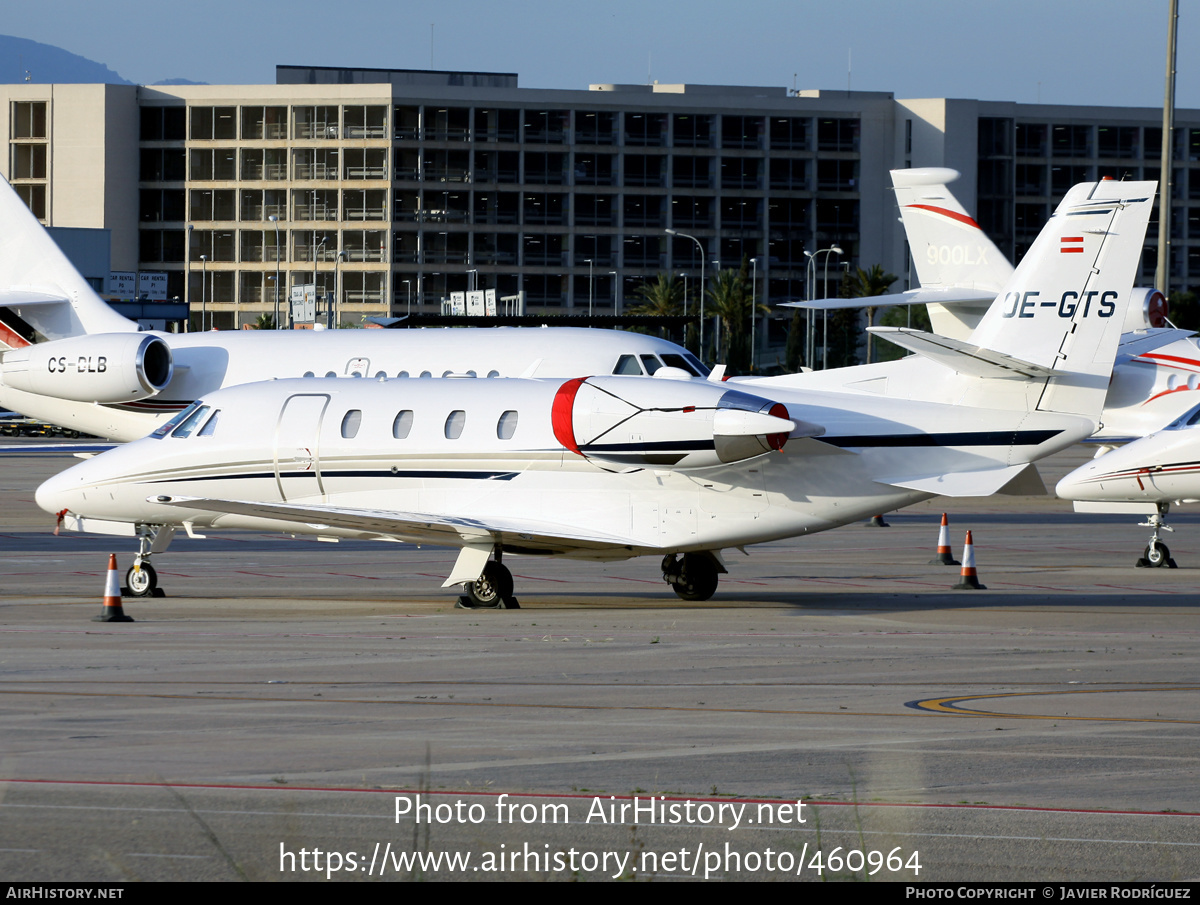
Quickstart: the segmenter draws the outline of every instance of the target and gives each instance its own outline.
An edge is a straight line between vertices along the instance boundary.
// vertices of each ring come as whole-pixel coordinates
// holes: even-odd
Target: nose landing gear
[[[1159,502],[1157,506],[1158,512],[1148,517],[1147,522],[1139,523],[1139,527],[1152,527],[1152,533],[1150,542],[1145,549],[1143,555],[1135,564],[1137,568],[1158,567],[1177,568],[1176,562],[1171,558],[1169,548],[1159,540],[1159,531],[1173,532],[1173,528],[1165,524],[1165,518],[1169,510],[1169,503]]]
[[[145,525],[138,528],[139,549],[133,564],[125,574],[125,584],[121,589],[122,596],[131,597],[150,597],[161,598],[166,596],[164,591],[158,587],[158,578],[156,570],[150,563],[150,557],[155,553],[165,552],[175,533],[174,527]]]

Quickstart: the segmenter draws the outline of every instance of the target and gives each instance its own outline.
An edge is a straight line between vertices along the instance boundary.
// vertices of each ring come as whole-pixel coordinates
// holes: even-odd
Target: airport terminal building
[[[684,276],[694,305],[701,273],[755,259],[758,297],[770,303],[805,298],[810,253],[837,246],[845,253],[819,255],[818,290],[828,262],[831,284],[843,263],[867,267],[878,263],[908,283],[908,256],[890,188],[889,168],[948,165],[964,174],[953,190],[1006,255],[1021,256],[1069,185],[1101,176],[1159,179],[1162,111],[1154,108],[1070,107],[956,99],[897,100],[889,93],[698,85],[593,85],[587,90],[519,89],[516,74],[280,66],[275,85],[152,87],[109,85],[1,85],[8,148],[0,168],[45,225],[109,229],[113,272],[165,273],[168,297],[205,305],[212,325],[234,329],[285,303],[292,287],[315,283],[321,293],[337,293],[340,321],[358,324],[363,316],[437,311],[448,293],[476,288],[524,294],[530,312],[614,314],[637,302],[636,288],[663,270]],[[1200,286],[1200,109],[1176,114],[1169,284],[1176,289]],[[1157,236],[1153,222],[1141,282],[1153,282]],[[109,292],[105,275],[88,275]]]

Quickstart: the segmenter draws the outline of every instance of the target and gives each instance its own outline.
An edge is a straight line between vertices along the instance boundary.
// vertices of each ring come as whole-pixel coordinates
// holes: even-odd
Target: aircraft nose
[[[77,510],[83,501],[82,482],[72,467],[48,479],[37,488],[35,495],[35,501],[40,508],[49,513],[56,514],[64,509]]]

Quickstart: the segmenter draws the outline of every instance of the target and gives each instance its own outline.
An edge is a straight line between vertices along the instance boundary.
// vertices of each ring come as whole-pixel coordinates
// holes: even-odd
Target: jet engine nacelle
[[[681,468],[704,468],[734,463],[782,448],[789,436],[818,436],[824,428],[792,420],[784,405],[721,385],[698,381],[633,380],[626,378],[590,377],[568,381],[560,387],[553,402],[552,421],[555,437],[569,450],[587,459],[627,466]]]
[[[0,380],[9,387],[27,392],[79,402],[122,403],[154,396],[168,385],[174,372],[170,347],[159,337],[139,332],[89,335],[37,344],[5,352],[0,362]]]
[[[1171,326],[1167,323],[1168,311],[1168,302],[1164,294],[1154,288],[1134,287],[1123,328],[1125,333],[1152,328],[1161,328]]]

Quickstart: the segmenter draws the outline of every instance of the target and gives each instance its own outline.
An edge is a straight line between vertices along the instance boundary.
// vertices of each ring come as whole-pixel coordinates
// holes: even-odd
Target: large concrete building
[[[774,302],[804,297],[809,253],[836,245],[845,253],[820,256],[835,277],[842,262],[908,274],[907,251],[890,192],[889,168],[948,165],[964,173],[954,190],[1004,251],[1019,258],[1069,184],[1106,175],[1158,179],[1162,115],[1154,108],[1063,107],[948,99],[898,100],[886,93],[691,85],[592,85],[589,90],[521,89],[514,74],[278,67],[276,85],[157,87],[22,84],[3,86],[4,173],[47,226],[109,229],[114,271],[166,271],[170,297],[189,298],[194,313],[203,302],[212,324],[229,329],[273,311],[277,287],[284,305],[291,287],[316,282],[322,292],[337,292],[341,320],[357,323],[361,316],[435,310],[452,290],[496,288],[502,296],[524,290],[530,310],[614,313],[636,300],[636,288],[661,270],[686,275],[695,300],[703,258],[708,273],[755,257],[759,298]],[[1177,112],[1175,185],[1172,206],[1171,286],[1200,286],[1200,110]],[[1154,247],[1144,262],[1143,282],[1153,280]]]

